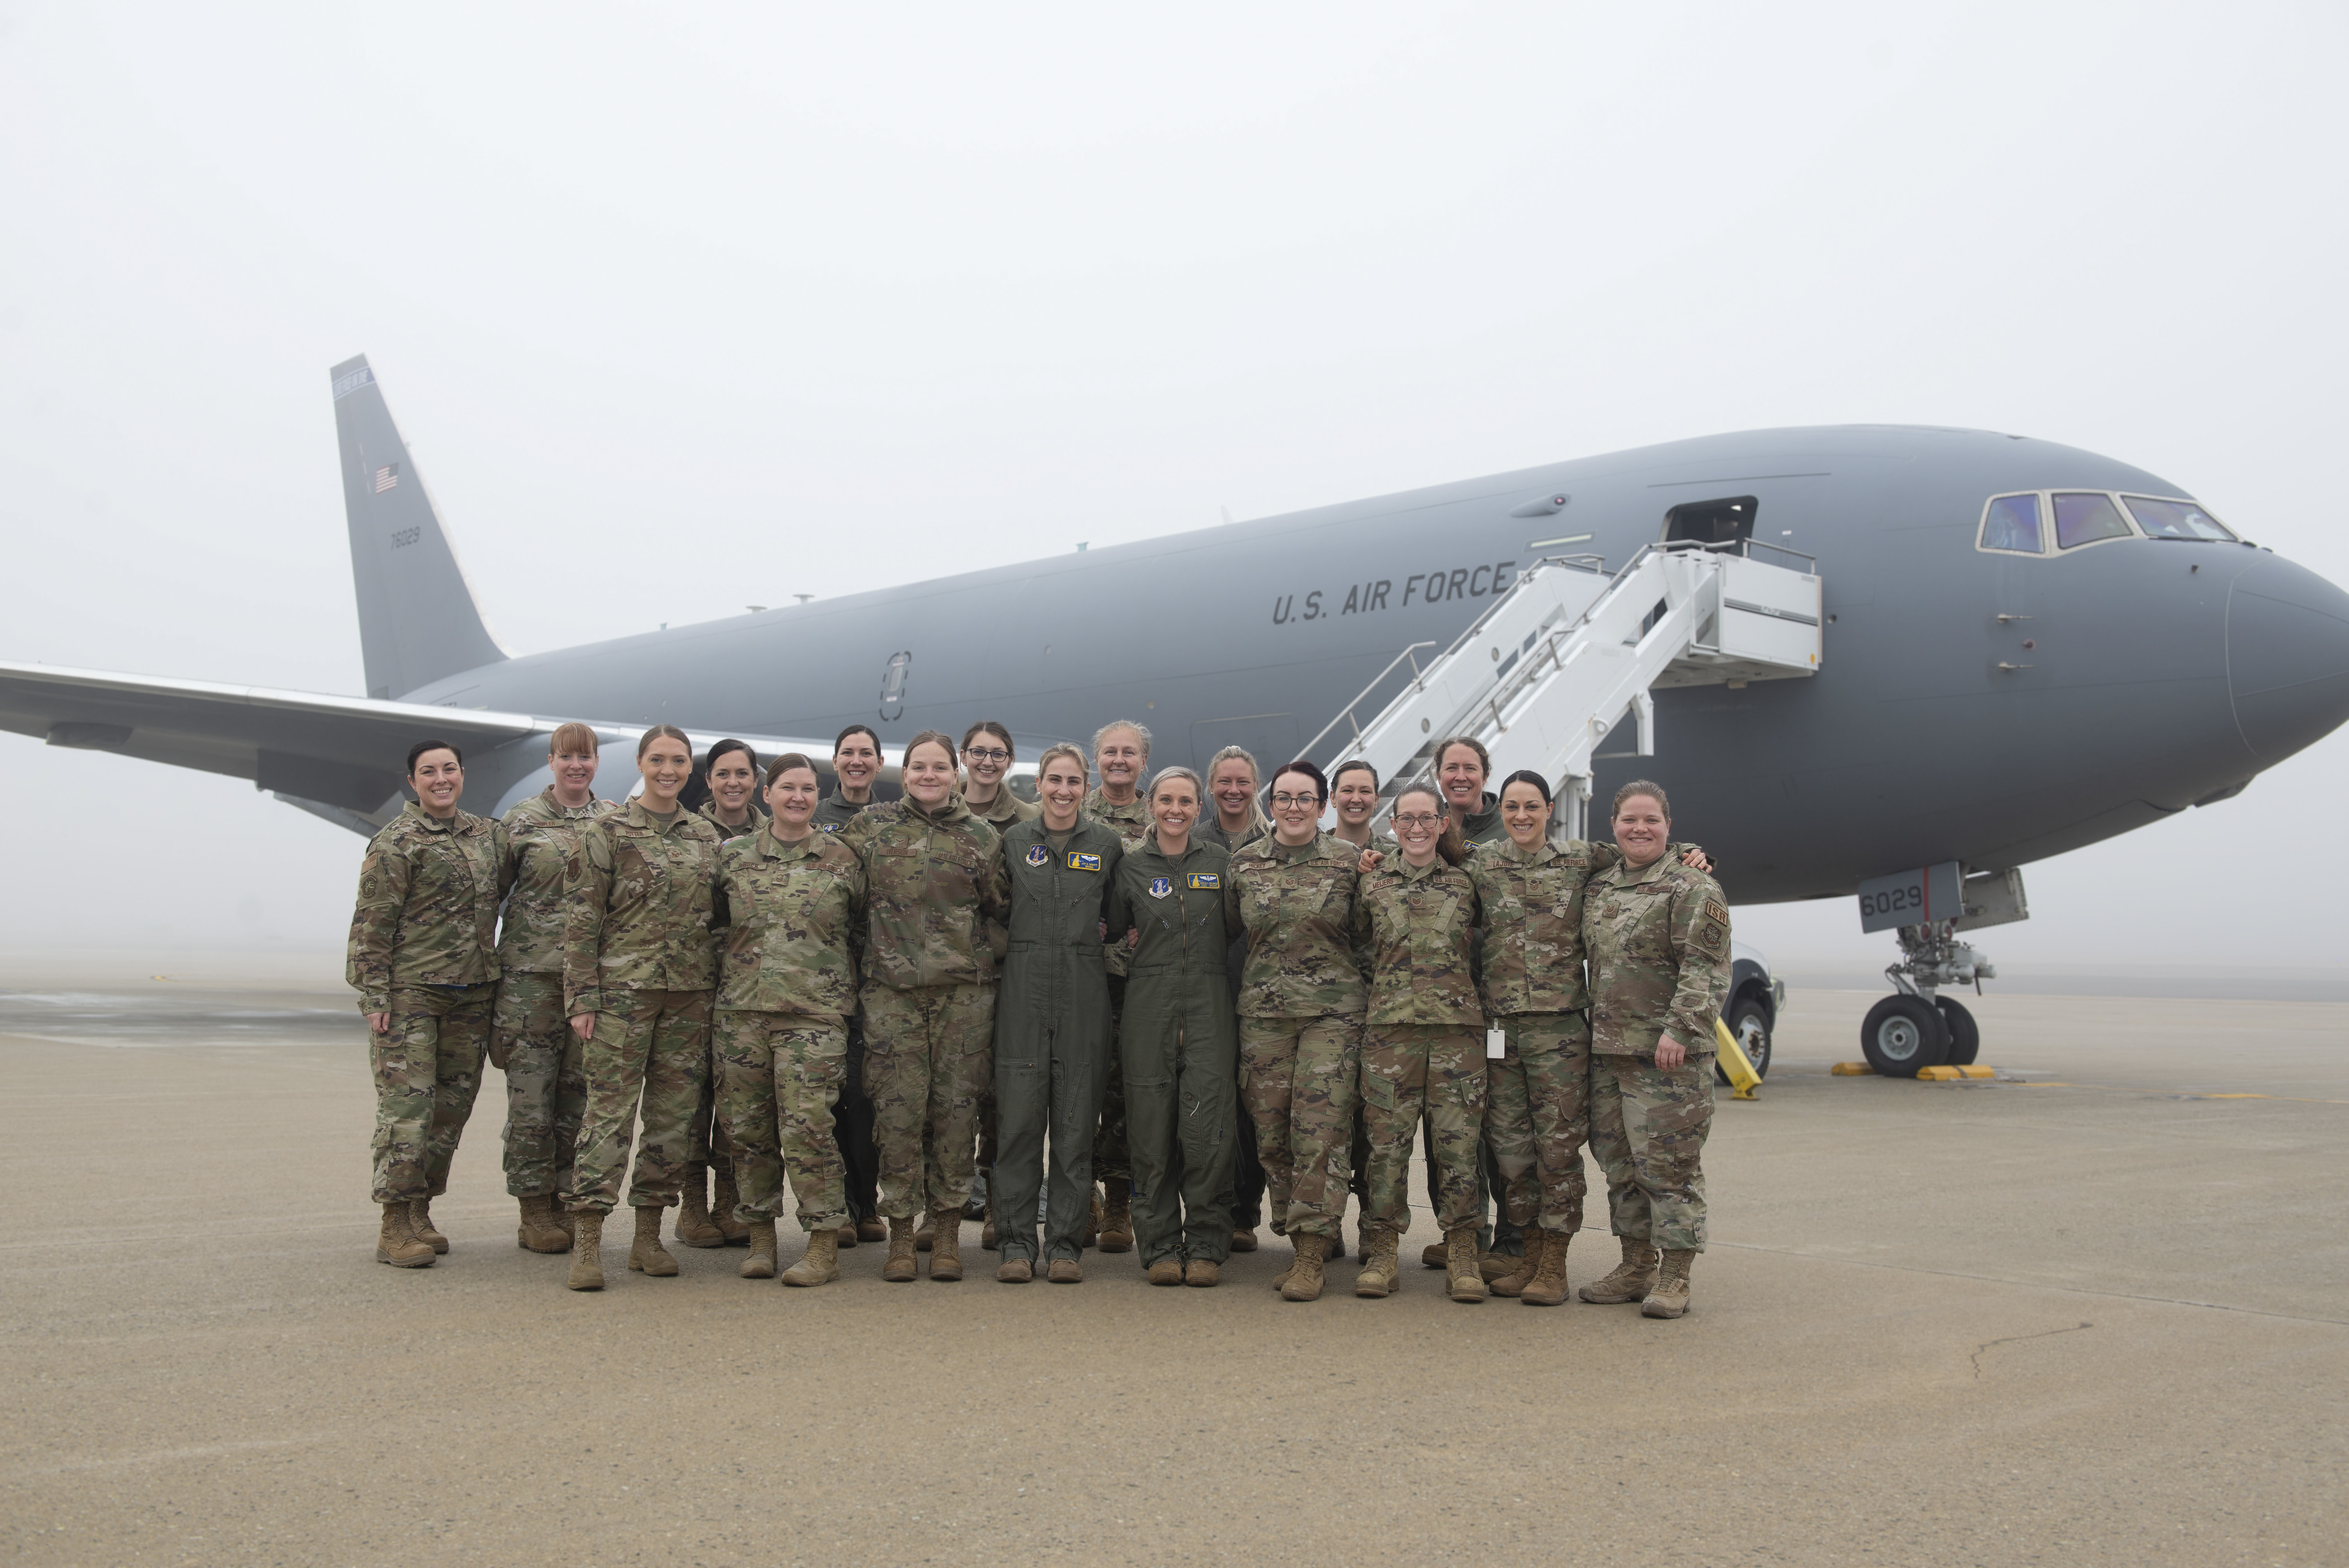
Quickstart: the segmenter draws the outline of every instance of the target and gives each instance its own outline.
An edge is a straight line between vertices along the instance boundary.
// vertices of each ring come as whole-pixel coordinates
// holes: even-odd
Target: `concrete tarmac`
[[[1449,1304],[1428,1271],[1384,1302],[1354,1299],[1349,1262],[1319,1304],[1285,1305],[1268,1286],[1288,1248],[1235,1258],[1216,1291],[1148,1288],[1133,1256],[1089,1255],[1082,1286],[999,1286],[970,1234],[966,1284],[884,1285],[877,1245],[843,1253],[843,1280],[810,1292],[737,1277],[741,1251],[682,1249],[676,1280],[612,1271],[600,1295],[564,1291],[565,1259],[520,1252],[498,1165],[502,1080],[492,1071],[438,1217],[454,1249],[428,1271],[376,1264],[367,1148],[373,1111],[360,1024],[331,960],[134,956],[0,960],[0,1554],[12,1563],[560,1563],[1673,1562],[1690,1563],[2344,1563],[2344,1385],[2349,1346],[2349,1003],[1988,995],[1974,1005],[2000,1083],[1943,1086],[1835,1077],[1873,992],[1796,992],[1759,1103],[1721,1101],[1707,1157],[1713,1232],[1684,1321],[1648,1322],[1632,1308]],[[1612,1266],[1610,1241],[1593,1230],[1572,1251],[1576,1284]]]

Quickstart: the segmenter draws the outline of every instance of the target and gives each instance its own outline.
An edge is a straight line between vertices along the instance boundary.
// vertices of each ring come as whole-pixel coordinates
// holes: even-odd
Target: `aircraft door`
[[[1740,496],[1683,503],[1667,511],[1662,542],[1694,542],[1705,544],[1723,544],[1753,538],[1759,500],[1754,496]]]

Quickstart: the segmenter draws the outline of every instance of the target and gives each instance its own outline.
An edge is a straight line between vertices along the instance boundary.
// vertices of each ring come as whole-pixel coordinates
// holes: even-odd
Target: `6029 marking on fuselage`
[[[1420,603],[1431,604],[1458,599],[1499,595],[1514,580],[1515,560],[1411,575],[1405,579],[1402,593],[1390,606],[1392,579],[1381,579],[1348,585],[1343,605],[1334,610],[1326,605],[1324,591],[1308,591],[1302,610],[1299,610],[1295,593],[1276,597],[1271,622],[1277,625],[1408,606],[1416,595]]]

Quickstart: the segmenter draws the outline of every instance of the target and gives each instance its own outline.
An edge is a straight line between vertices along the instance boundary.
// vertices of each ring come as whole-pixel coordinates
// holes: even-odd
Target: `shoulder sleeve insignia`
[[[1706,921],[1726,925],[1729,922],[1729,913],[1720,902],[1708,898],[1704,903],[1702,913]]]

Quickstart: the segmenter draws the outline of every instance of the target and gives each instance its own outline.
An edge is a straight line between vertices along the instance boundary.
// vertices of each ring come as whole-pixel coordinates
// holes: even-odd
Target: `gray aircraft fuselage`
[[[1080,738],[1115,717],[1139,718],[1154,733],[1154,762],[1203,762],[1224,743],[1245,744],[1267,765],[1288,758],[1409,643],[1451,642],[1518,572],[1542,554],[1598,553],[1613,568],[1662,535],[1668,509],[1718,498],[1756,497],[1753,537],[1816,557],[1827,619],[1819,673],[1809,677],[1658,691],[1655,756],[1600,764],[1599,797],[1636,775],[1668,788],[1678,829],[1722,859],[1731,895],[1745,903],[1846,894],[1864,877],[1949,860],[2001,870],[2088,844],[2230,792],[2349,715],[2349,595],[2307,571],[2249,544],[2130,538],[2033,559],[1976,549],[1985,501],[2000,492],[2073,487],[2175,498],[2187,492],[2144,470],[2074,449],[1992,432],[1850,426],[1705,437],[490,664],[407,694],[412,702],[680,724],[697,731],[827,737],[849,722],[870,722],[888,743],[995,717],[1025,740]],[[1558,494],[1570,500],[1551,515],[1510,515]],[[883,703],[885,678],[902,655],[900,698]]]

